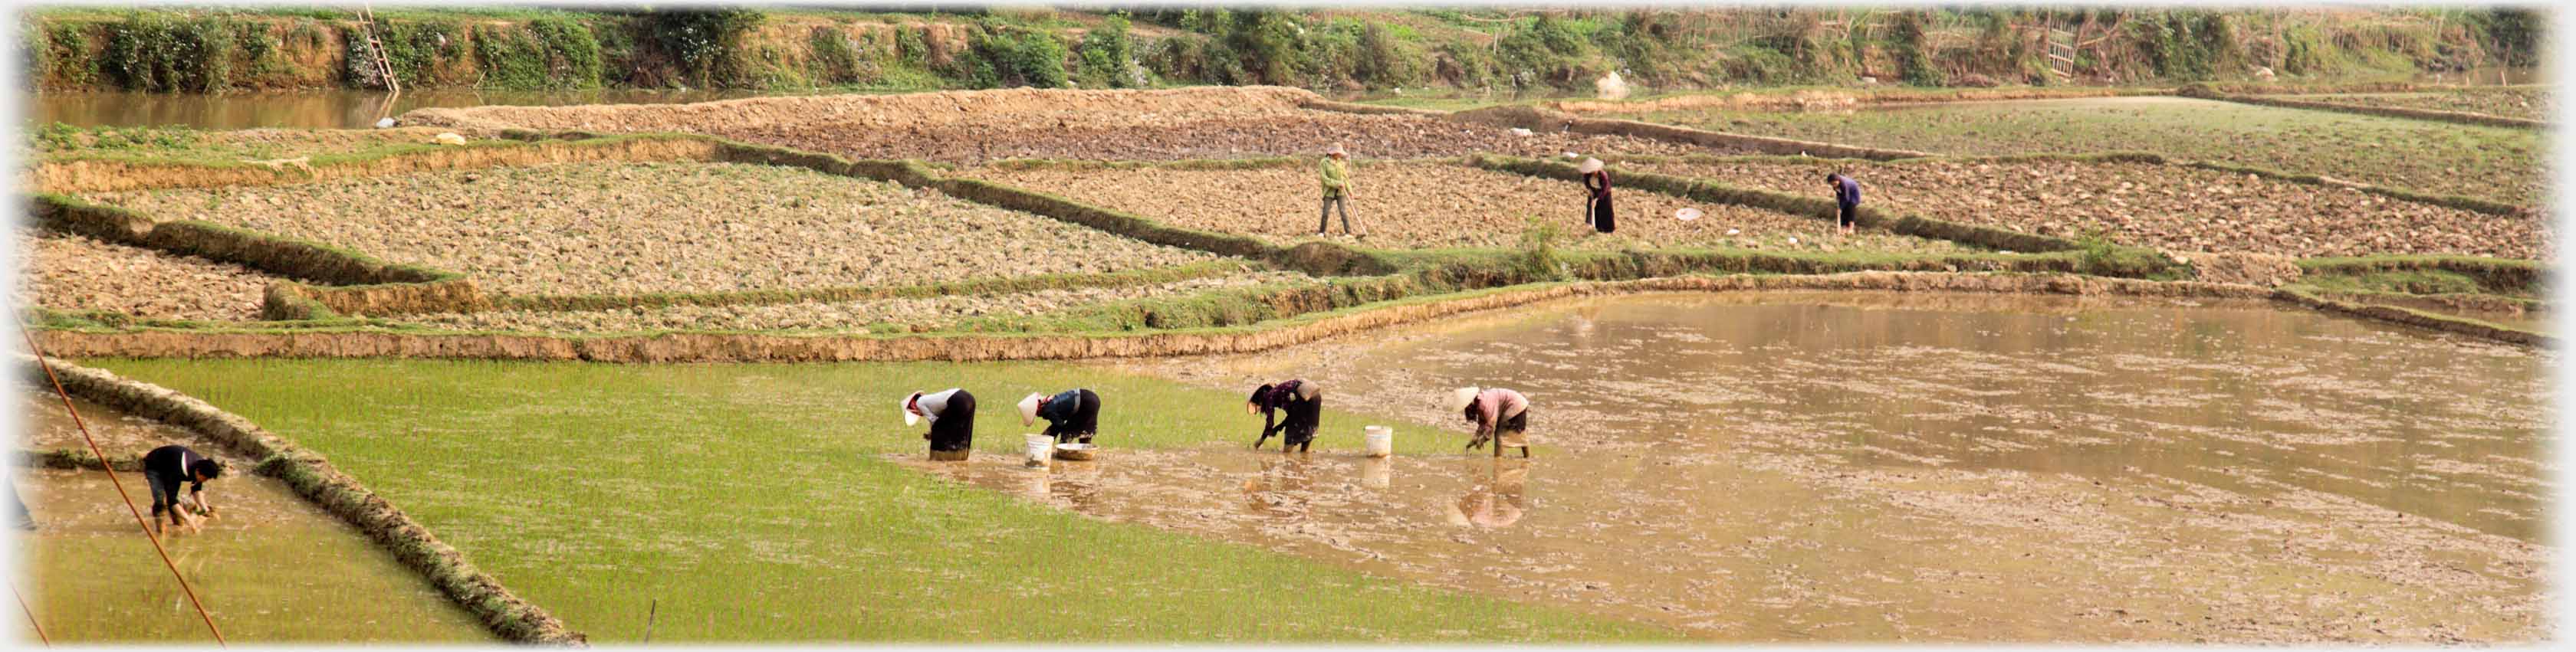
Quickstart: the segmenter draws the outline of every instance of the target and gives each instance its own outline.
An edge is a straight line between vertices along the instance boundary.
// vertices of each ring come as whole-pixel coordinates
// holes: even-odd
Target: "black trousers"
[[[1078,437],[1081,442],[1088,444],[1097,430],[1097,417],[1101,404],[1099,397],[1092,391],[1085,389],[1078,391],[1078,401],[1072,416],[1062,421],[1050,421],[1050,426],[1043,434],[1054,437],[1060,444]]]
[[[931,424],[929,436],[930,442],[929,446],[931,451],[961,451],[970,449],[976,408],[975,398],[969,393],[961,390],[951,396],[942,415]]]
[[[1857,213],[1857,204],[1838,204],[1838,226],[1845,227],[1850,227],[1856,225]]]

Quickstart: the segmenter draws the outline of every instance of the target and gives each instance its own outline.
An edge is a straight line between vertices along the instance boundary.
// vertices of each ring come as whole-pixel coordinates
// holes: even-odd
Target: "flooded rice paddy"
[[[1392,577],[1662,625],[1710,639],[1770,641],[2530,641],[2542,634],[2543,428],[2548,354],[2258,304],[1936,294],[1787,293],[1611,297],[1491,313],[1255,356],[1118,363],[1195,385],[1232,389],[1292,376],[1323,382],[1336,408],[1453,426],[1396,436],[1464,444],[1464,428],[1435,406],[1449,386],[1511,386],[1532,397],[1533,459],[1446,454],[1373,460],[1342,452],[1290,456],[1223,443],[1175,450],[1110,450],[1100,461],[1031,472],[996,454],[962,464],[915,463],[931,472],[1093,516],[1232,540]],[[1358,438],[1362,424],[1326,422],[1324,438]]]
[[[191,432],[81,402],[76,405],[110,457],[128,457],[165,443],[182,443],[227,463],[228,475],[208,484],[207,493],[220,511],[199,534],[170,534],[163,543],[229,641],[236,642],[488,642],[492,639],[475,620],[357,531],[297,495],[278,480],[248,473],[250,461],[227,455]],[[204,624],[136,526],[110,481],[98,470],[27,469],[13,484],[34,515],[36,530],[18,533],[22,567],[16,580],[47,635],[57,642],[209,642]],[[42,450],[81,447],[79,434],[57,398],[23,391],[19,400],[26,427],[21,447]],[[148,516],[151,500],[145,479],[139,473],[121,473],[125,491]]]

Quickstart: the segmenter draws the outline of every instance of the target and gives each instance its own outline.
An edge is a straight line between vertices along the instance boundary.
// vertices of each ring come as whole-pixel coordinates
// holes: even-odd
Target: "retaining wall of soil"
[[[1514,127],[1540,131],[1567,131],[1586,134],[1636,137],[1725,149],[1784,155],[1890,160],[1934,156],[1928,152],[1850,146],[1828,143],[1720,132],[1629,120],[1588,118],[1553,110],[1528,106],[1496,106],[1448,114],[1449,120],[1501,127]]]
[[[1472,312],[1575,296],[1662,291],[1861,290],[2041,293],[2049,294],[2270,299],[2318,309],[2523,345],[2549,346],[2552,338],[2475,321],[2395,308],[2349,304],[2286,291],[2242,285],[2149,281],[2073,275],[1970,274],[1937,272],[1860,272],[1818,276],[1751,275],[1668,277],[1627,281],[1544,284],[1430,297],[1374,307],[1306,315],[1259,328],[1209,329],[1106,335],[995,335],[973,334],[911,336],[690,333],[605,337],[321,331],[284,332],[48,331],[41,334],[46,348],[64,355],[114,357],[409,357],[623,362],[858,361],[970,361],[1172,356],[1263,351],[1341,335]]]
[[[1837,207],[1830,199],[1725,185],[1704,180],[1641,172],[1622,172],[1619,177],[1621,185],[1714,203],[1739,205],[1826,220],[1837,219]],[[2076,242],[2060,238],[2022,233],[2005,229],[1944,221],[1912,214],[1896,215],[1875,207],[1863,206],[1856,217],[1860,226],[1882,229],[1901,234],[1944,240],[1993,249],[2021,252],[2071,251],[2082,248]],[[1495,156],[1478,156],[1470,163],[1487,169],[1569,181],[1580,181],[1581,175],[1573,165],[1558,162]]]
[[[2463,256],[2388,256],[2363,258],[2325,258],[2301,260],[2297,263],[2305,275],[2362,275],[2385,272],[2424,270],[2435,270],[2460,274],[2475,279],[2483,289],[2492,292],[2538,296],[2544,293],[2549,269],[2536,261]]]
[[[323,456],[270,433],[251,421],[172,390],[49,358],[48,362],[69,394],[118,410],[193,430],[245,457],[259,461],[256,472],[280,478],[301,495],[366,533],[506,641],[581,646],[587,640],[542,608],[521,599],[383,497],[332,466]],[[33,357],[21,354],[16,358],[22,373],[33,376],[33,382],[51,386]],[[38,336],[53,339],[51,332]]]
[[[2474,125],[2535,129],[2545,129],[2549,123],[2543,121],[2470,112],[2394,107],[2368,106],[2315,101],[2282,99],[2250,95],[2220,95],[2210,98],[2239,103],[2282,108],[2331,111],[2367,115],[2425,120]]]

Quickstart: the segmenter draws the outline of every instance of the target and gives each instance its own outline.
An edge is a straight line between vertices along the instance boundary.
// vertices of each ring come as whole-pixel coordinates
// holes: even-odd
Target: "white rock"
[[[1510,133],[1515,136],[1530,136],[1534,135],[1534,132],[1525,128],[1510,128]]]

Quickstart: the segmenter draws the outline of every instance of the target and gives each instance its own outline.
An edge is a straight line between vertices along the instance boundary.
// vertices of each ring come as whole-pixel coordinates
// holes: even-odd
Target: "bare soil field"
[[[1580,184],[1434,162],[1390,162],[1359,165],[1352,173],[1351,217],[1365,245],[1402,248],[1515,247],[1534,218],[1558,226],[1578,248],[1613,249],[1628,247],[1723,246],[1792,251],[1870,250],[1900,252],[1954,252],[1968,249],[1955,243],[1875,232],[1835,238],[1830,221],[1738,206],[1702,204],[1676,197],[1634,190],[1614,191],[1618,229],[1612,234],[1598,235],[1582,222],[1585,191]],[[976,168],[965,174],[1132,213],[1188,228],[1250,235],[1283,244],[1314,236],[1320,200],[1319,182],[1311,165],[1232,170],[1008,168]],[[1674,218],[1677,209],[1695,206],[1706,215],[1689,223]],[[1334,216],[1333,237],[1340,238],[1339,213]]]
[[[20,227],[14,230],[22,272],[15,294],[18,304],[65,310],[102,310],[147,318],[228,321],[257,319],[265,286],[275,278],[235,265],[104,242],[72,234]]]
[[[1165,160],[1316,154],[1337,143],[1366,158],[1411,158],[1489,152],[1539,157],[1570,151],[1587,154],[1673,154],[1712,151],[1707,148],[1631,137],[1546,133],[1516,136],[1506,129],[1458,122],[1427,115],[1365,115],[1300,108],[1314,94],[1275,86],[1142,91],[996,90],[893,95],[855,95],[760,98],[691,104],[426,109],[403,115],[405,123],[605,132],[683,131],[871,159],[911,158],[968,164],[1010,158],[1061,158],[1107,160]]]
[[[715,306],[674,306],[658,308],[560,312],[511,310],[413,316],[406,321],[441,329],[567,333],[605,333],[671,330],[799,330],[900,332],[932,329],[967,319],[1033,315],[1111,302],[1312,279],[1292,272],[1249,272],[1235,275],[1129,287],[1053,289],[1015,293],[759,305]]]
[[[2069,238],[2095,228],[2124,244],[2188,251],[2256,253],[2300,257],[2381,254],[2468,254],[2530,259],[2548,256],[2545,217],[2491,215],[2382,197],[2354,190],[2275,181],[2247,175],[2152,164],[2057,161],[1978,162],[1808,162],[1769,160],[1626,163],[1613,167],[1711,180],[1787,192],[1823,194],[1825,172],[1846,169],[1863,183],[1865,202],[1887,209]]]
[[[2425,92],[2328,94],[2282,96],[2283,99],[2373,107],[2400,108],[2465,112],[2534,120],[2549,120],[2554,109],[2554,99],[2551,93],[2537,87],[2510,87],[2503,88],[2451,89]]]
[[[486,290],[515,294],[618,294],[677,291],[723,291],[921,283],[1002,276],[1122,271],[1210,260],[1205,254],[1151,245],[1047,218],[985,206],[931,192],[783,167],[671,162],[667,164],[569,164],[358,179],[304,185],[102,193],[91,200],[136,209],[160,219],[197,219],[346,247],[394,262],[413,263],[468,273]]]

